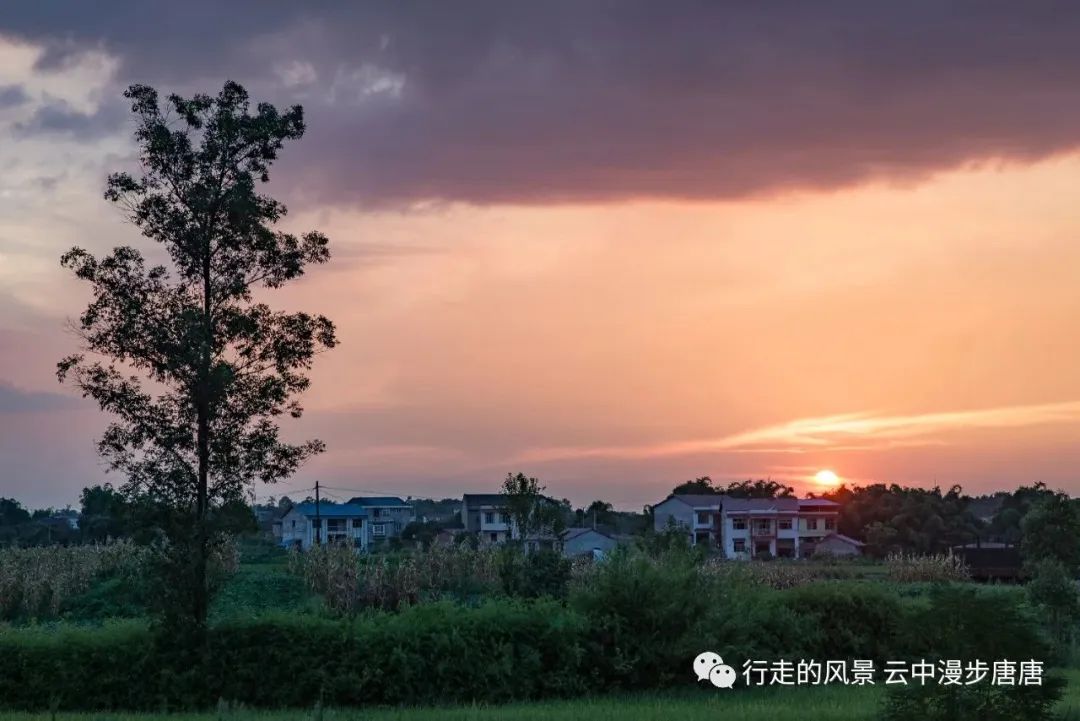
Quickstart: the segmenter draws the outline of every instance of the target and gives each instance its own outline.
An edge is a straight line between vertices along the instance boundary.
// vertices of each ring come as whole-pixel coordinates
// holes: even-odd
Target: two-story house
[[[691,544],[696,545],[704,545],[715,547],[719,546],[722,530],[719,524],[719,515],[724,496],[715,494],[673,494],[653,507],[655,531],[661,532],[673,526],[688,529],[691,535]]]
[[[406,526],[416,519],[413,506],[399,497],[382,496],[384,497],[357,497],[350,499],[349,504],[367,509],[366,548],[393,538],[399,537]]]
[[[655,531],[661,532],[675,525],[687,532],[693,545],[706,544],[721,551],[725,557],[733,559],[760,557],[804,558],[812,556],[825,539],[835,536],[839,505],[824,499],[770,498],[736,498],[719,495],[671,495],[671,496],[653,507]]]
[[[319,503],[307,502],[295,505],[283,516],[280,522],[281,532],[280,541],[283,546],[294,547],[306,550],[317,544],[346,544],[365,551],[369,546],[367,529],[368,509],[362,506],[321,501]]]
[[[516,526],[507,510],[507,498],[505,494],[464,494],[462,499],[461,518],[466,532],[475,533],[481,544],[485,545],[501,543],[518,537]]]

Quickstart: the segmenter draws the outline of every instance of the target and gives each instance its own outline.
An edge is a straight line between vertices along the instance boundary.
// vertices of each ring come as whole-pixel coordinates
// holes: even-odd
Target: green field
[[[666,721],[671,718],[686,721],[715,721],[719,719],[737,719],[741,721],[773,721],[791,719],[802,721],[862,721],[875,718],[881,698],[881,689],[872,687],[817,687],[757,689],[735,692],[715,691],[703,687],[699,692],[668,693],[493,706],[477,706],[411,709],[314,710],[251,711],[226,709],[202,714],[125,714],[121,713],[51,714],[0,713],[0,721],[203,721],[581,721]],[[1068,671],[1069,689],[1060,707],[1063,721],[1080,719],[1080,671]]]
[[[873,718],[880,695],[876,689],[841,688],[791,688],[731,693],[703,688],[700,693],[657,694],[494,706],[405,709],[255,711],[223,711],[200,714],[56,714],[0,714],[0,721],[43,721],[54,718],[60,721],[147,721],[166,718],[172,721],[216,721],[221,718],[236,721],[436,721],[499,721],[503,719],[515,721],[664,721],[671,719],[711,721],[728,718],[750,721],[772,721],[776,719],[799,719],[805,721],[849,721]]]

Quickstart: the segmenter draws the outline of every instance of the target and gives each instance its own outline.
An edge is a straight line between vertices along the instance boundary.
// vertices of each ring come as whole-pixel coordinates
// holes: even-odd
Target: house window
[[[747,528],[746,519],[742,518],[736,518],[732,520],[732,525],[734,530],[744,530]]]
[[[745,539],[733,539],[733,551],[736,553],[742,553],[746,551],[746,543]]]
[[[292,519],[291,524],[291,528],[294,529],[295,529],[296,525],[296,521]]]
[[[382,537],[386,535],[386,531],[385,524],[380,523],[378,524],[372,524],[372,535],[376,537]]]
[[[710,514],[707,512],[698,511],[697,514],[697,521],[698,525],[708,525],[710,522]]]
[[[340,533],[346,531],[345,525],[346,519],[335,518],[326,520],[326,528],[328,533]]]
[[[362,526],[363,521],[359,518],[356,518],[352,520],[352,527],[355,529],[360,529]]]
[[[814,518],[807,518],[806,521],[806,526],[808,530],[818,530],[818,519]]]
[[[780,519],[778,522],[778,528],[781,530],[792,530],[792,523],[791,519]]]
[[[492,512],[485,512],[485,523],[489,524],[493,524],[495,521],[495,514]]]
[[[825,530],[835,530],[836,526],[836,519],[832,518],[826,518],[824,521],[824,526]]]
[[[495,543],[498,542],[498,534],[499,533],[493,532],[489,534],[491,543]]]
[[[382,515],[382,509],[377,508],[373,508],[373,517],[378,518]]]
[[[769,533],[771,529],[771,522],[768,520],[756,520],[754,524],[755,532],[760,533]]]

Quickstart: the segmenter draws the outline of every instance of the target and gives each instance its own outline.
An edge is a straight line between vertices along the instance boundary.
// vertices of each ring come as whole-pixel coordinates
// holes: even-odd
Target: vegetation
[[[309,386],[305,374],[316,351],[336,345],[333,324],[323,316],[276,312],[252,299],[256,288],[276,288],[304,274],[306,265],[328,261],[327,237],[315,232],[298,237],[273,228],[285,213],[284,205],[258,192],[285,141],[303,136],[303,111],[298,105],[282,113],[264,102],[252,114],[246,90],[229,81],[217,96],[170,97],[163,107],[154,88],[134,84],[124,94],[132,102],[142,175],[111,174],[105,194],[148,239],[161,245],[171,264],[148,266],[140,250],[121,246],[101,259],[76,246],[62,257],[62,264],[92,286],[93,298],[77,324],[84,350],[58,363],[58,378],[69,381],[113,417],[97,448],[112,470],[125,474],[124,494],[150,504],[167,543],[159,544],[160,599],[168,620],[193,624],[199,636],[217,583],[211,560],[236,517],[228,507],[242,504],[244,490],[256,480],[270,483],[289,476],[303,461],[322,450],[320,441],[293,444],[280,441],[277,417],[303,413],[296,396]]]
[[[89,589],[96,580],[109,575],[121,583],[134,585],[145,570],[148,556],[146,550],[131,543],[122,541],[108,544],[68,547],[56,546],[0,549],[0,620],[45,619],[56,617],[61,611]]]
[[[912,554],[894,553],[885,558],[885,563],[889,579],[901,583],[956,581],[967,581],[971,575],[962,559],[950,553],[923,556]]]
[[[672,494],[724,495],[743,498],[761,498],[794,497],[794,488],[772,480],[749,480],[729,483],[726,487],[713,482],[709,476],[703,476],[694,480],[681,483],[673,488]]]

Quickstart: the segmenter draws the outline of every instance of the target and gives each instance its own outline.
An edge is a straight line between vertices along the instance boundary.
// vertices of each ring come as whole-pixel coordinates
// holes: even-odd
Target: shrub
[[[1020,594],[981,590],[948,584],[932,591],[928,604],[910,615],[907,635],[911,640],[913,654],[928,660],[957,659],[964,663],[978,660],[990,664],[997,660],[1025,661],[1031,659],[1046,661],[1049,649]],[[1062,695],[1065,682],[1048,676],[1041,686],[994,686],[987,682],[960,687],[933,683],[923,686],[912,685],[892,688],[887,695],[881,716],[887,721],[1035,721],[1051,718],[1053,705]]]
[[[584,671],[586,623],[581,616],[550,600],[528,603],[503,600],[468,609],[444,602],[409,608],[397,614],[378,613],[359,619],[332,619],[309,616],[275,616],[226,621],[210,628],[206,661],[200,664],[179,656],[163,639],[156,640],[147,626],[131,622],[94,629],[73,628],[50,632],[43,629],[21,629],[0,635],[0,706],[19,709],[146,710],[209,707],[221,700],[259,707],[310,707],[317,702],[334,705],[494,702],[580,694],[597,690]]]
[[[541,549],[526,553],[515,547],[508,547],[500,550],[498,564],[498,572],[503,592],[508,596],[522,598],[532,598],[547,597],[560,599],[566,596],[572,570],[572,562],[556,551],[548,549]]]
[[[929,658],[947,658],[969,660],[1018,659],[1047,659],[1050,650],[1021,592],[1010,589],[975,588],[968,585],[942,585],[930,591],[928,603],[918,606],[905,619],[907,627],[903,635],[911,641],[911,654]]]
[[[986,683],[964,686],[929,684],[925,686],[911,686],[900,692],[891,692],[886,696],[881,715],[882,721],[1047,721],[1058,718],[1053,708],[1063,695],[1066,683],[1062,677],[1046,676],[1041,686],[996,686]]]
[[[588,618],[590,625],[590,650],[595,672],[604,688],[635,688],[663,686],[693,680],[686,670],[695,656],[703,650],[713,650],[724,656],[765,658],[797,650],[802,631],[794,614],[777,602],[776,593],[765,588],[736,583],[702,569],[694,552],[672,551],[655,558],[639,551],[621,548],[604,561],[582,570],[572,584],[568,605]]]
[[[1032,567],[1032,576],[1026,588],[1030,601],[1039,609],[1040,615],[1059,653],[1063,653],[1072,646],[1077,621],[1080,616],[1080,592],[1078,592],[1077,583],[1064,564],[1057,560],[1049,559],[1036,562]]]
[[[909,611],[896,596],[880,585],[860,582],[824,581],[786,591],[782,597],[784,605],[805,622],[807,630],[804,641],[808,655],[818,659],[835,659],[852,658],[890,660],[901,654],[906,630],[904,620]]]

